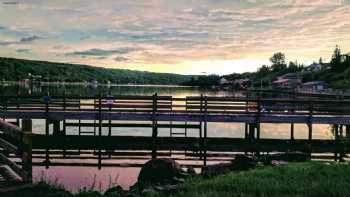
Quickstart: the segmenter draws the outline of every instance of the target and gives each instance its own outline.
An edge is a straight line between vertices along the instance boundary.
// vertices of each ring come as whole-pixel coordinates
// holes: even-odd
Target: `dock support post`
[[[308,139],[310,143],[312,141],[312,137],[313,131],[312,123],[308,123],[307,127],[308,125]]]
[[[200,119],[199,126],[199,146],[200,160],[203,159],[203,150],[202,152],[203,148],[203,123],[202,119]],[[201,94],[200,97],[200,112],[202,115],[203,111],[203,94]]]
[[[207,96],[205,96],[204,105],[204,111],[205,109],[204,117],[204,140],[203,144],[204,150],[204,166],[208,165],[207,164],[207,119],[208,105],[208,101]]]
[[[50,98],[49,96],[45,96],[44,98],[45,104],[45,111],[46,115],[45,122],[45,135],[48,136],[49,134],[49,128],[50,130],[49,126],[50,122],[49,121],[49,115],[48,117],[49,107]],[[44,164],[45,162],[45,168],[48,169],[49,167],[50,160],[49,157],[49,150],[46,146],[45,151],[45,159]]]
[[[245,141],[249,141],[247,142],[251,141],[249,139],[249,124],[248,123],[244,123],[245,125],[244,129],[245,135]],[[243,153],[246,155],[249,153],[246,151]]]
[[[152,123],[152,155],[152,159],[156,159],[157,157],[157,140],[158,130],[157,121],[155,116],[157,111],[157,94],[156,92],[153,96],[153,104]]]
[[[312,134],[313,132],[312,127],[312,123],[313,107],[311,100],[309,103],[309,113],[308,128],[309,132],[308,133],[308,137],[310,144],[312,140]]]
[[[61,134],[60,127],[60,121],[58,120],[54,120],[52,121],[53,123],[53,135],[60,135]]]
[[[257,103],[257,116],[255,122],[256,135],[256,139],[255,142],[254,142],[257,148],[256,153],[258,157],[260,155],[259,148],[259,143],[258,145],[260,138],[260,124],[261,108],[262,108],[261,103],[260,95],[259,95]]]
[[[290,136],[291,134],[290,138],[293,142],[295,140],[294,135],[294,123],[291,123],[291,131]]]
[[[32,130],[32,120],[30,119],[25,119],[23,120],[22,121],[22,129],[23,133],[22,140],[22,165],[22,169],[27,173],[26,180],[23,181],[31,183],[32,181],[32,142],[31,138]]]
[[[261,106],[262,108],[261,103],[260,96],[258,97],[257,110],[257,115],[255,123],[256,129],[256,140],[259,140],[260,138],[260,122],[261,110]]]
[[[313,119],[312,121],[313,112],[313,108],[312,101],[310,101],[309,104],[309,117],[307,125],[308,127],[308,151],[311,159],[312,153],[312,143],[313,127],[312,123]]]
[[[98,148],[99,146],[98,153],[98,169],[101,169],[102,160],[101,153],[101,147],[102,141],[101,143],[102,129],[102,102],[101,95],[99,95],[98,106],[99,104],[98,109],[99,111],[98,112],[99,116],[98,114],[99,121],[98,132]]]
[[[337,124],[333,125],[333,129],[335,138],[335,144],[336,148],[335,146],[334,157],[334,161],[337,161],[338,159],[338,154],[337,150],[339,145],[339,126],[340,125]]]
[[[244,127],[245,135],[245,139],[248,139],[249,135],[248,130],[248,123],[245,123],[245,129]]]
[[[16,101],[16,105],[17,111],[20,107],[19,100],[19,93],[18,95],[19,91],[17,94]],[[19,126],[20,126],[20,119],[16,118],[16,125]]]
[[[111,126],[112,122],[110,118],[108,121],[108,136],[110,137],[112,134],[112,127]],[[112,105],[114,104],[110,103],[109,104],[109,113],[111,113],[112,109]],[[109,150],[109,151],[108,157],[111,158],[112,154],[111,156],[111,152],[114,150]]]

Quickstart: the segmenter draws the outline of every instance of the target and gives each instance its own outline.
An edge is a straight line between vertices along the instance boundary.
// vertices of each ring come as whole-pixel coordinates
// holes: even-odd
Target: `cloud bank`
[[[69,62],[92,64],[99,66],[168,72],[199,74],[203,72],[221,74],[225,73],[251,71],[264,64],[273,53],[279,51],[284,52],[289,60],[308,63],[322,57],[327,60],[336,44],[340,45],[345,52],[350,51],[350,0],[344,0],[237,0],[219,0],[188,1],[184,0],[172,1],[162,0],[148,1],[108,0],[101,2],[89,0],[63,1],[49,1],[39,2],[34,0],[18,1],[0,1],[0,55],[14,57]],[[30,52],[20,52],[24,45]]]

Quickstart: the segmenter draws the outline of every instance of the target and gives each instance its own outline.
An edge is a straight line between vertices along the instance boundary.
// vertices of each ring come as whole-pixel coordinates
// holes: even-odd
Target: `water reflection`
[[[34,84],[30,86],[26,85],[21,85],[13,84],[11,85],[0,85],[0,89],[1,95],[34,95],[38,96],[45,95],[59,95],[82,96],[87,96],[110,95],[153,95],[154,93],[158,93],[158,95],[171,95],[174,97],[181,97],[199,95],[201,94],[215,96],[213,95],[220,96],[243,95],[241,92],[231,92],[208,89],[200,89],[195,87],[173,86],[138,86],[116,85],[109,85],[111,86],[103,85],[98,86],[88,85],[66,85]]]
[[[66,167],[58,167],[54,166],[47,169],[44,167],[39,167],[35,166],[37,167],[33,167],[33,178],[34,182],[37,182],[43,180],[53,183],[57,183],[63,185],[67,189],[73,192],[77,192],[81,189],[85,188],[89,189],[93,187],[95,190],[103,192],[111,186],[119,185],[126,189],[127,189],[136,182],[137,178],[140,168],[126,168],[104,167],[99,170],[95,167],[76,167],[72,166]]]

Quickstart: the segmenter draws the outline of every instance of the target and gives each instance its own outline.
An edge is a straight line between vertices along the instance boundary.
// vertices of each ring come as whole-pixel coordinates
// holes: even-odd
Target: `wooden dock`
[[[134,153],[143,153],[135,158],[154,158],[170,151],[168,156],[177,151],[183,151],[187,154],[191,153],[194,160],[198,158],[205,166],[210,159],[215,159],[215,152],[226,153],[252,153],[257,154],[273,152],[281,152],[300,151],[310,153],[333,153],[335,161],[342,158],[349,152],[350,122],[350,101],[345,98],[313,98],[277,99],[225,97],[197,96],[190,96],[183,98],[177,98],[155,95],[149,96],[103,96],[81,97],[57,96],[0,96],[0,117],[4,120],[0,120],[0,145],[5,152],[14,153],[6,158],[20,157],[22,162],[12,162],[15,166],[22,165],[21,169],[30,174],[31,165],[56,165],[49,160],[55,158],[74,158],[87,159],[96,158],[98,167],[104,166],[103,159],[118,158],[122,152],[129,153],[123,156],[129,159]],[[245,123],[244,131],[245,135],[241,138],[208,137],[208,124],[213,122],[236,123]],[[290,124],[290,139],[264,139],[260,137],[260,128],[262,123],[279,123]],[[335,140],[321,140],[313,139],[313,124],[333,124]],[[121,136],[113,135],[112,128],[148,128],[152,129],[152,135],[148,136]],[[294,139],[294,124],[304,124],[308,126],[308,139]],[[32,134],[32,119],[45,119],[45,125],[44,134]],[[159,137],[160,128],[169,130],[169,136]],[[198,136],[188,137],[188,129],[197,131]],[[86,156],[79,155],[85,150],[94,150],[93,154]],[[43,163],[32,162],[33,157],[45,159]],[[78,131],[74,134],[68,134],[67,130],[74,128]],[[31,155],[35,151],[41,155]]]

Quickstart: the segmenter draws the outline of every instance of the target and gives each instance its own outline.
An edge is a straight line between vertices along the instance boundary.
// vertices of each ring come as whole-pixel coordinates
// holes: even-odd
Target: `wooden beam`
[[[9,123],[1,119],[0,120],[0,129],[5,135],[10,137],[18,142],[21,142],[22,138],[22,129],[17,126]]]
[[[153,126],[150,122],[149,124],[145,123],[141,124],[142,123],[102,123],[102,127],[106,127],[109,128],[109,126],[113,128],[113,127],[138,128],[152,128]],[[172,124],[158,124],[158,128],[180,128],[199,129],[201,125],[197,124],[184,124],[174,123]],[[99,124],[95,123],[88,123],[70,122],[66,122],[66,127],[98,127]]]
[[[7,158],[4,154],[0,153],[0,161],[1,161],[5,164],[9,166],[13,171],[21,177],[23,181],[26,181],[28,177],[27,174],[28,176],[27,172],[26,172],[19,166],[14,162]]]
[[[19,151],[18,147],[5,140],[1,138],[0,139],[0,146],[2,147],[11,153],[18,153],[18,149]]]
[[[97,149],[110,150],[114,149],[119,150],[145,150],[152,151],[153,137],[125,136],[100,136],[98,142],[95,136],[56,136],[34,135],[32,136],[33,142],[33,149],[43,149],[47,148],[52,149]],[[250,152],[258,150],[262,152],[268,152],[279,151],[284,152],[290,150],[297,150],[302,151],[306,149],[307,144],[311,144],[313,148],[312,151],[321,153],[326,152],[331,152],[333,153],[336,147],[333,140],[312,140],[311,143],[308,139],[304,140],[295,140],[292,144],[290,140],[266,139],[260,139],[257,143],[252,144],[241,138],[207,138],[206,143],[207,151],[238,152]],[[198,151],[198,138],[192,137],[157,137],[157,151],[166,150],[177,150],[181,151],[186,150]]]
[[[109,113],[103,112],[101,115],[103,120],[118,120],[141,121],[152,121],[154,117],[154,119],[158,121],[182,121],[197,122],[204,121],[203,116],[200,114],[172,113],[167,113],[163,114],[159,113],[154,116],[149,113]],[[309,123],[309,115],[283,115],[265,114],[261,114],[260,123]],[[50,119],[63,120],[63,119],[72,120],[95,120],[98,116],[98,112],[86,112],[82,111],[73,112],[51,111],[47,113]],[[207,122],[239,122],[254,123],[257,116],[250,114],[207,114]],[[34,111],[30,112],[24,111],[17,112],[11,111],[5,112],[0,112],[0,116],[5,116],[8,118],[17,118],[24,119],[28,118],[35,119],[46,119],[46,113],[44,112]],[[312,122],[315,124],[350,124],[350,116],[315,116],[315,114],[312,118]]]

